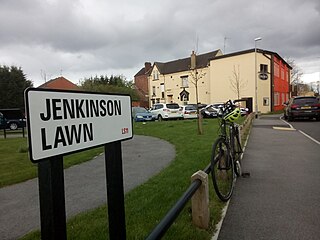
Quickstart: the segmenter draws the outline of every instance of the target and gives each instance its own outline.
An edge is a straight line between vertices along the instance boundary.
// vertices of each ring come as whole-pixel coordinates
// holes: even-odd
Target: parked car
[[[155,120],[155,119],[152,113],[146,109],[142,107],[132,107],[132,117],[135,122],[142,122]]]
[[[0,109],[0,112],[6,120],[6,125],[5,127],[10,129],[11,130],[15,130],[26,126],[26,120],[24,115],[21,110],[17,108],[12,108],[14,109]]]
[[[4,114],[0,113],[0,129],[4,129],[6,126],[6,120],[3,115]]]
[[[250,109],[246,108],[240,107],[240,112],[242,117],[243,116],[247,115],[247,114],[249,110]]]
[[[213,118],[218,117],[219,111],[220,110],[215,108],[211,105],[207,105],[207,106],[201,109],[200,112],[202,114],[203,118]]]
[[[150,111],[155,117],[155,119],[160,120],[158,121],[169,119],[183,119],[183,115],[179,105],[175,103],[171,103],[167,104],[163,103],[157,103],[155,104],[154,104]]]
[[[284,103],[285,106],[284,111],[284,118],[289,120],[290,121],[291,121],[297,118],[307,118],[311,119],[316,118],[319,122],[320,118],[320,105],[319,98],[311,96],[298,96],[290,99],[288,102]]]
[[[197,109],[195,105],[184,105],[186,106],[182,106],[181,108],[184,119],[192,119],[197,118]]]

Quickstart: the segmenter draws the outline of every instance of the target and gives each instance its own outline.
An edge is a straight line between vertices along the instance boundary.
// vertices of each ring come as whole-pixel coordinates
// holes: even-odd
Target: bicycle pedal
[[[244,172],[240,175],[244,178],[250,178],[250,172]]]

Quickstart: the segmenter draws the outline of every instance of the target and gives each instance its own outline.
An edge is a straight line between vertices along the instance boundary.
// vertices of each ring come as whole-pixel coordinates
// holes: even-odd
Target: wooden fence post
[[[192,175],[191,180],[192,181],[199,179],[202,183],[198,190],[196,191],[191,200],[192,206],[192,214],[193,224],[198,227],[204,229],[208,229],[209,225],[210,216],[209,211],[209,197],[208,178],[208,174],[200,170],[199,171]]]

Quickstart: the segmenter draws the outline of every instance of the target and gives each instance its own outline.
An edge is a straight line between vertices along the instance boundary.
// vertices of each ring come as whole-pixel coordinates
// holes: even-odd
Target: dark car
[[[139,122],[150,121],[155,120],[155,119],[152,114],[152,113],[145,109],[146,108],[140,107],[132,107],[132,115],[133,119],[135,122]]]
[[[203,118],[214,118],[218,117],[219,113],[219,110],[215,108],[211,105],[207,105],[207,106],[201,109],[200,112],[202,114]]]
[[[12,109],[0,109],[0,113],[2,114],[4,119],[6,119],[6,122],[5,127],[10,129],[11,130],[15,130],[26,126],[26,120],[24,115],[20,109],[16,108]]]
[[[0,113],[0,129],[4,129],[6,126],[6,120],[3,115],[4,114]]]
[[[293,98],[292,98],[287,102],[283,104],[285,105],[284,112],[284,118],[289,120],[290,121],[291,121],[297,118],[307,118],[311,119],[316,118],[319,122],[320,118],[320,105],[319,98],[311,96],[298,96]]]

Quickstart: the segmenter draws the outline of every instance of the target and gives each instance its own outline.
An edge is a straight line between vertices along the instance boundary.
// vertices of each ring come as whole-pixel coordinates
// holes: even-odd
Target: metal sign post
[[[29,88],[25,92],[27,115],[29,155],[31,161],[38,164],[41,229],[41,238],[50,240],[57,239],[67,240],[66,227],[65,198],[64,189],[63,155],[72,153],[99,146],[105,146],[105,153],[109,223],[109,234],[111,240],[126,239],[124,197],[122,163],[121,141],[131,139],[133,135],[132,126],[131,99],[129,95],[107,94],[100,93]]]
[[[105,161],[106,171],[107,191],[108,205],[109,227],[109,235],[111,240],[125,240],[126,238],[125,216],[124,199],[123,180],[122,159],[121,142],[113,142],[105,145]]]
[[[48,158],[38,163],[38,176],[39,186],[40,208],[41,230],[41,239],[50,240],[60,239],[63,240],[67,239],[66,228],[65,196],[64,189],[63,159],[62,156]]]

